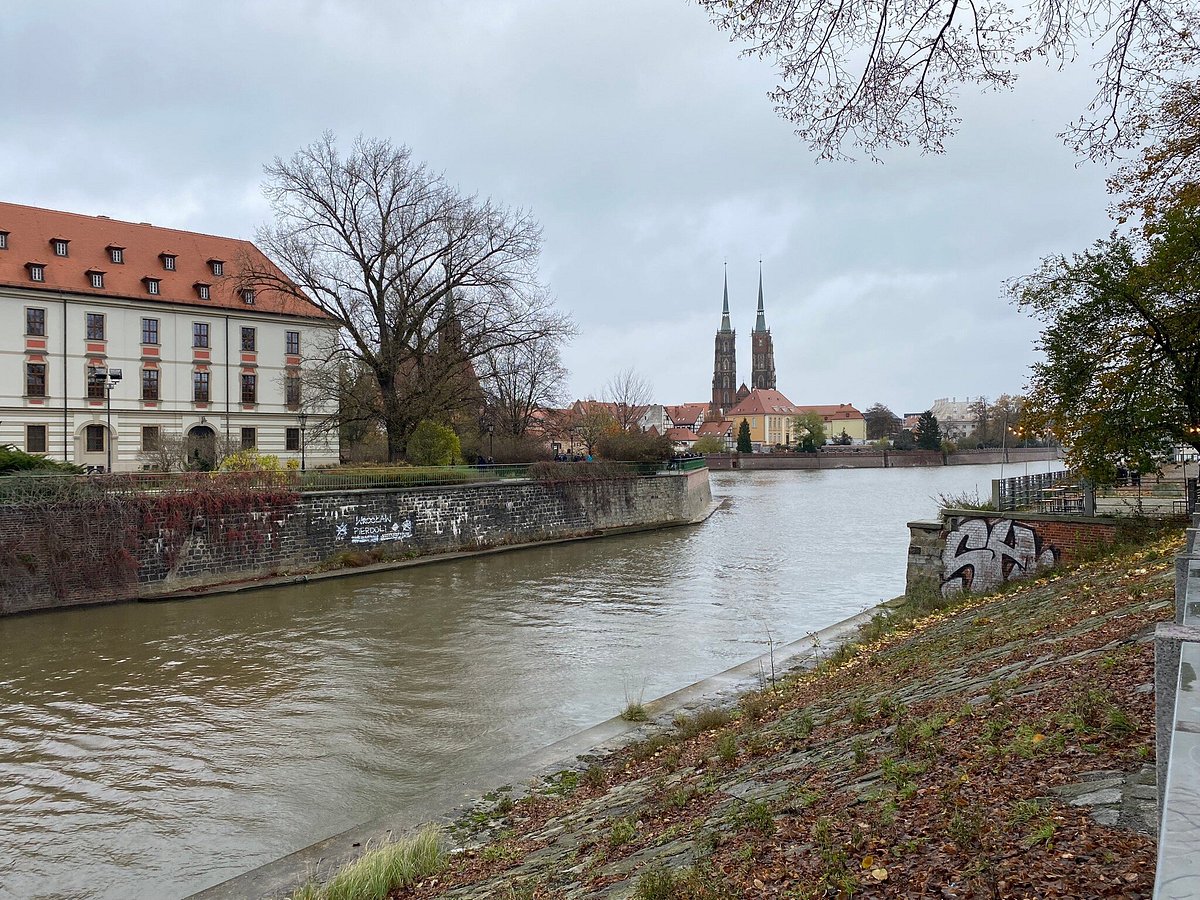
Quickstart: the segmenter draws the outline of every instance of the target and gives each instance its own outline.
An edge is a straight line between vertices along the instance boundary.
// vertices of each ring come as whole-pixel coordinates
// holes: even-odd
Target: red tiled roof
[[[713,420],[702,423],[697,433],[697,436],[704,436],[711,435],[720,437],[729,434],[731,430],[731,423],[727,421],[720,421]]]
[[[6,250],[0,250],[0,285],[102,297],[117,297],[145,301],[323,319],[329,317],[311,302],[274,289],[256,288],[253,305],[245,303],[238,289],[237,275],[245,261],[283,276],[255,245],[247,241],[111,219],[0,202],[0,231],[8,233]],[[44,282],[32,282],[27,267],[29,263],[45,264]],[[69,241],[67,257],[56,256],[51,243],[56,239]],[[210,285],[210,300],[199,299],[196,284]],[[103,288],[93,288],[90,272],[103,272]],[[224,263],[224,275],[214,276],[211,265],[213,259]],[[112,263],[110,248],[123,250],[123,263]],[[159,294],[149,294],[146,279],[158,280]],[[164,269],[163,256],[175,256],[175,269]]]
[[[665,436],[673,442],[694,442],[698,436],[695,432],[687,428],[672,428],[667,431]]]
[[[728,419],[749,415],[767,415],[771,414],[796,415],[803,410],[794,404],[779,391],[766,389],[755,389],[743,400],[724,415]]]
[[[676,425],[692,425],[707,412],[709,404],[705,403],[687,403],[665,407],[667,414]]]
[[[850,404],[843,404],[833,405],[819,405],[798,407],[800,414],[815,412],[822,416],[827,421],[863,419],[863,414]]]

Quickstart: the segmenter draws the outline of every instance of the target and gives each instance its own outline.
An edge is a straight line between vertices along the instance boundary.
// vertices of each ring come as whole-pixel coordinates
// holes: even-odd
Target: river
[[[712,474],[714,494],[730,502],[703,525],[509,553],[388,573],[191,601],[80,609],[0,620],[0,898],[166,898],[188,894],[405,804],[434,787],[456,783],[617,713],[629,699],[653,698],[762,653],[769,633],[778,641],[794,640],[903,591],[908,520],[933,516],[937,494],[988,489],[999,466]]]

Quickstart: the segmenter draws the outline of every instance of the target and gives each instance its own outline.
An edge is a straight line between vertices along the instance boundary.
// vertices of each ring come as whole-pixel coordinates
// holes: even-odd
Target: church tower
[[[724,281],[723,306],[721,328],[716,332],[715,344],[714,374],[712,384],[712,395],[708,419],[719,421],[724,411],[731,409],[736,403],[736,333],[731,327],[729,307],[727,272]]]
[[[765,323],[761,262],[760,260],[757,319],[752,335],[752,367],[751,388],[776,390],[776,375],[772,336]]]

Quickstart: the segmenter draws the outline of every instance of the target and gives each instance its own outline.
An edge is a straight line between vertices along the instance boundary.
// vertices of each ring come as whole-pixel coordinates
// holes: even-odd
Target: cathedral
[[[776,376],[772,336],[765,321],[761,265],[759,276],[757,317],[751,337],[752,366],[750,388],[743,382],[737,388],[736,343],[736,331],[732,329],[730,320],[727,273],[724,282],[722,321],[715,338],[715,355],[709,418],[720,420],[724,414],[748,396],[752,389],[776,390]]]

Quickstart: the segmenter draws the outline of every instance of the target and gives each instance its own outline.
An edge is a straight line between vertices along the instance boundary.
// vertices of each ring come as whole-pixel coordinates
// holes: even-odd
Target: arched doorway
[[[76,430],[74,460],[77,465],[83,466],[89,471],[107,471],[110,451],[111,450],[113,463],[117,460],[115,440],[111,449],[108,443],[113,440],[105,423],[92,421],[82,425]]]
[[[188,431],[186,443],[187,467],[194,470],[210,471],[216,467],[216,435],[214,430],[206,425],[197,425]]]

